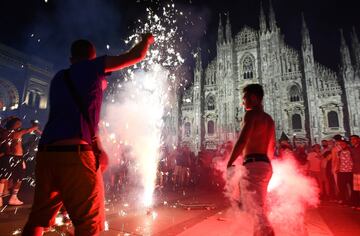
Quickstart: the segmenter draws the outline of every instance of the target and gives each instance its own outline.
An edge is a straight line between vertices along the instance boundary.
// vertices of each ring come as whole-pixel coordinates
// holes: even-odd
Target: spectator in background
[[[293,158],[295,161],[296,159],[294,152],[290,143],[289,140],[285,139],[281,140],[278,141],[280,142],[279,147],[278,158],[280,159]]]
[[[337,180],[339,188],[340,203],[349,205],[350,203],[351,205],[351,194],[353,190],[353,172],[352,174],[353,167],[353,163],[349,146],[345,140],[342,139],[337,141],[338,144],[340,148],[338,155],[339,158],[337,170]]]
[[[319,187],[321,186],[321,176],[320,176],[322,156],[321,155],[321,148],[319,144],[314,144],[316,145],[313,145],[311,150],[308,154],[307,158],[308,162],[308,172],[309,176],[313,177],[316,181],[317,182]]]
[[[331,151],[327,151],[321,155],[321,161],[320,168],[321,166],[320,173],[320,182],[321,198],[324,200],[328,200],[330,197],[330,182],[327,173],[327,167],[328,165],[331,161]]]
[[[23,139],[24,157],[24,158],[26,165],[26,176],[30,176],[34,178],[35,178],[35,161],[33,161],[35,158],[39,141],[41,134],[38,132],[32,132],[30,133],[25,135]],[[38,126],[39,124],[37,120],[32,120],[31,123],[34,126]]]
[[[182,146],[184,147],[179,147],[176,151],[176,157],[175,155],[176,163],[176,164],[174,172],[175,187],[184,187],[186,182],[187,174],[188,173],[187,170],[190,166],[190,152],[186,146]]]
[[[9,179],[13,181],[14,185],[13,189],[12,194],[9,200],[9,205],[14,205],[18,206],[24,203],[18,199],[18,193],[20,189],[22,180],[24,178],[26,166],[23,157],[24,154],[22,144],[22,139],[24,135],[30,133],[34,131],[40,132],[38,128],[37,124],[33,124],[32,127],[26,129],[22,129],[22,123],[20,118],[14,117],[7,121],[5,127],[7,131],[3,131],[3,136],[5,133],[5,154],[2,158],[1,164],[3,169],[1,174],[0,187],[0,196],[2,196],[4,191],[5,186],[5,182]],[[2,197],[0,197],[0,205],[4,204],[3,203]]]
[[[193,154],[190,149],[187,145],[185,145],[182,150],[184,161],[184,169],[183,178],[184,176],[183,184],[184,186],[188,186],[190,182],[191,174],[191,162],[193,158],[192,159]]]
[[[306,173],[307,169],[307,161],[306,144],[304,143],[298,143],[297,142],[295,151],[294,153],[297,161],[299,165],[299,169],[302,173]]]
[[[7,151],[6,150],[7,147],[6,142],[7,132],[5,128],[3,126],[5,123],[5,119],[1,120],[0,131],[0,208],[3,204],[3,197],[7,194],[8,172],[8,162],[6,157],[5,156]]]
[[[329,188],[330,192],[329,195],[330,200],[336,200],[336,197],[338,193],[338,191],[336,183],[333,172],[332,164],[333,160],[333,158],[338,158],[337,155],[338,154],[334,155],[332,151],[334,147],[334,142],[333,140],[329,140],[327,141],[328,147],[327,149],[329,153],[330,151],[330,155],[326,155],[324,154],[328,152],[326,151],[324,152],[325,149],[322,150],[323,156],[327,156],[328,162],[327,160],[326,171],[327,178],[329,182]]]
[[[327,140],[323,140],[321,141],[322,153],[328,152],[326,151],[331,151],[331,147],[329,143],[331,142]]]
[[[352,146],[351,149],[351,155],[353,162],[353,192],[354,196],[353,197],[354,205],[359,211],[360,209],[360,139],[358,135],[353,135],[351,136],[350,137],[350,141]]]
[[[343,138],[341,135],[335,135],[333,138],[334,145],[333,146],[331,150],[332,154],[331,161],[332,173],[335,185],[335,192],[337,197],[339,197],[339,187],[338,180],[339,162],[339,153],[341,150],[340,141],[344,139]]]

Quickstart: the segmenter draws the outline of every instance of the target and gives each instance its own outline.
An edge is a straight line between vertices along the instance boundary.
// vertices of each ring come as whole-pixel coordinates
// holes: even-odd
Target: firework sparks
[[[109,225],[108,221],[105,221],[104,226],[104,231],[109,231]]]
[[[5,205],[0,211],[1,213],[4,212],[4,211],[7,207],[9,205]]]
[[[64,220],[62,215],[60,213],[55,219],[55,225],[60,226],[62,226],[64,224]]]
[[[139,64],[127,69],[124,80],[126,83],[122,85],[116,85],[120,95],[124,96],[119,99],[112,97],[106,109],[107,111],[104,118],[111,128],[111,134],[102,138],[109,141],[105,145],[121,144],[131,147],[136,160],[133,169],[141,178],[141,197],[140,202],[143,207],[150,208],[153,204],[153,193],[156,186],[156,179],[158,163],[160,156],[160,147],[164,143],[162,139],[164,123],[163,121],[164,115],[169,114],[169,109],[171,108],[170,93],[176,89],[176,77],[177,69],[185,62],[176,46],[181,36],[177,26],[177,18],[183,15],[175,8],[175,4],[169,4],[162,7],[156,12],[149,8],[146,9],[147,15],[146,19],[137,21],[138,26],[133,34],[128,37],[125,41],[126,45],[139,42],[138,36],[144,33],[151,32],[155,37],[155,43],[148,53],[147,58]],[[112,147],[107,146],[107,150],[112,150]],[[120,119],[118,114],[122,114]]]
[[[21,235],[22,231],[20,228],[15,230],[12,232],[12,235]]]

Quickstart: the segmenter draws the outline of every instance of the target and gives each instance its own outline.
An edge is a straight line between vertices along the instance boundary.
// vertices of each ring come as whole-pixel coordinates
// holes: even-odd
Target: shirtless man
[[[6,126],[6,131],[2,134],[6,137],[4,139],[6,148],[5,149],[5,155],[2,160],[2,163],[4,163],[2,173],[0,173],[1,177],[0,184],[0,205],[2,205],[2,200],[1,196],[3,193],[7,180],[9,179],[13,180],[14,184],[13,191],[9,201],[9,205],[21,205],[24,203],[18,199],[17,195],[19,191],[26,167],[25,162],[23,158],[22,137],[26,134],[30,133],[34,131],[40,132],[37,125],[33,125],[32,127],[25,129],[21,129],[22,123],[20,119],[16,117],[14,117],[7,121]]]
[[[257,84],[248,84],[243,90],[243,101],[246,111],[243,121],[241,133],[232,151],[227,167],[231,167],[237,158],[241,156],[243,164],[247,171],[247,175],[244,177],[245,187],[242,191],[247,196],[242,199],[245,207],[254,217],[255,222],[254,229],[254,235],[259,236],[273,236],[274,232],[267,218],[265,206],[267,189],[268,184],[272,175],[272,168],[270,160],[273,158],[275,145],[275,127],[274,122],[270,115],[264,112],[262,102],[264,93],[261,85]]]

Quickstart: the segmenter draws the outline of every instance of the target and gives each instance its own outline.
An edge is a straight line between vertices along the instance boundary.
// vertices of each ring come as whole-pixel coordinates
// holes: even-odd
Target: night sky
[[[69,48],[72,41],[79,38],[86,38],[92,40],[95,44],[99,54],[110,53],[105,49],[108,43],[111,48],[110,54],[114,54],[126,49],[123,40],[129,35],[136,19],[145,17],[145,8],[159,5],[153,0],[134,0],[130,1],[118,0],[81,0],[76,1],[66,0],[38,0],[14,0],[10,1],[2,1],[0,9],[0,42],[30,54],[34,54],[54,63],[56,70],[68,66]],[[339,55],[340,38],[338,29],[343,27],[349,45],[349,32],[354,25],[360,37],[360,8],[357,0],[272,0],[278,24],[285,36],[285,40],[290,46],[299,49],[301,38],[300,32],[301,22],[301,12],[304,12],[314,47],[315,58],[321,63],[336,70],[340,60]],[[232,25],[233,34],[237,33],[245,24],[258,29],[258,21],[260,1],[256,0],[225,0],[217,1],[195,0],[184,0],[182,1],[174,1],[178,8],[188,15],[194,26],[189,28],[184,28],[184,38],[188,41],[190,46],[184,50],[184,57],[189,59],[190,66],[192,58],[190,52],[200,45],[203,50],[203,57],[208,60],[213,58],[216,40],[219,14],[229,12]],[[266,15],[269,1],[263,0]]]

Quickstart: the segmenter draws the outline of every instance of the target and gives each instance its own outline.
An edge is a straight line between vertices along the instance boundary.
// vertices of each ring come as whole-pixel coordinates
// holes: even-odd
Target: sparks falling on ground
[[[138,35],[144,33],[151,32],[155,37],[155,44],[151,47],[146,59],[137,65],[127,69],[125,79],[126,83],[115,87],[119,90],[112,94],[111,102],[105,106],[104,124],[111,130],[111,134],[106,134],[102,137],[104,141],[104,145],[110,155],[113,154],[114,146],[118,145],[124,147],[130,148],[133,156],[132,165],[133,170],[130,176],[135,179],[140,178],[141,189],[139,195],[143,199],[138,199],[141,206],[148,208],[153,205],[153,194],[155,187],[158,163],[160,156],[160,149],[163,143],[163,129],[164,125],[163,118],[166,113],[171,106],[170,95],[174,90],[176,86],[176,70],[181,66],[184,61],[176,47],[177,42],[181,37],[176,25],[177,21],[176,18],[182,16],[182,13],[178,11],[173,3],[160,7],[157,13],[151,9],[146,9],[148,17],[144,20],[139,19],[137,22],[138,26],[133,34],[125,42],[130,45],[139,41]],[[119,157],[109,156],[113,159]]]

